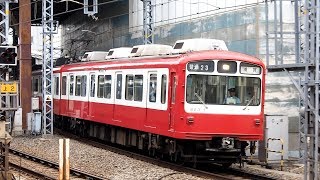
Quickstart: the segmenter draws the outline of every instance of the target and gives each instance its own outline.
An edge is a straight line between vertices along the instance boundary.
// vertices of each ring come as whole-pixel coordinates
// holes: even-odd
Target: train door
[[[115,105],[121,103],[123,98],[122,91],[123,86],[122,77],[122,72],[116,72],[115,75],[115,81],[114,92],[115,92],[114,96],[113,111],[113,121],[121,122],[121,113],[117,113],[117,112],[119,108],[120,107]]]
[[[148,72],[147,80],[147,84],[146,103],[146,119],[144,124],[146,128],[156,128],[156,124],[157,118],[158,111],[157,110],[157,106],[159,103],[159,93],[157,85],[158,85],[157,80],[158,80],[157,73],[158,72],[153,71],[149,71],[151,72]]]
[[[169,99],[169,105],[168,103],[169,109],[169,130],[174,130],[174,120],[177,112],[176,111],[176,105],[175,107],[176,101],[176,95],[177,79],[176,72],[171,72],[170,77],[170,95],[168,101]]]
[[[68,86],[68,78],[67,74],[61,74],[61,89],[60,104],[59,103],[60,109],[59,107],[60,111],[60,115],[67,115],[68,109],[68,97],[69,91],[67,94]]]
[[[68,86],[69,84],[69,89],[66,91],[68,91],[67,96],[68,104],[67,102],[68,106],[66,107],[68,107],[67,112],[69,115],[73,115],[74,113],[74,101],[71,100],[71,99],[74,95],[74,91],[75,79],[74,74],[71,74],[70,72],[68,79],[69,81]]]
[[[53,106],[54,114],[55,114],[59,115],[60,113],[60,104],[61,106],[60,101],[61,103],[60,98],[61,100],[60,96],[60,92],[61,94],[60,89],[61,89],[60,86],[60,74],[54,74],[53,77]]]
[[[88,105],[88,116],[89,118],[93,118],[94,113],[93,108],[94,110],[93,104],[93,102],[92,104],[94,97],[95,99],[96,85],[96,77],[95,73],[91,72],[90,74],[89,72],[89,88]]]

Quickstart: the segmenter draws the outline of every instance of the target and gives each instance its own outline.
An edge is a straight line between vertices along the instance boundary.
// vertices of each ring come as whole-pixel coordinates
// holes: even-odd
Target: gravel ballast
[[[175,171],[170,169],[161,167],[150,163],[135,159],[119,154],[85,144],[71,139],[70,142],[70,166],[73,168],[77,168],[89,173],[109,179],[117,180],[134,179],[140,179],[149,180],[160,179],[167,180],[171,179],[184,180],[188,179],[197,180],[201,180],[205,179],[193,175]],[[39,136],[14,137],[11,143],[11,147],[36,156],[42,158],[56,162],[59,160],[59,139],[64,137],[58,135],[54,135],[44,139]],[[262,172],[262,173],[266,172],[270,175],[282,179],[301,179],[303,174],[298,174],[287,172],[286,173],[279,171],[271,170],[267,170],[259,166],[252,166],[246,165],[244,169],[247,171]]]

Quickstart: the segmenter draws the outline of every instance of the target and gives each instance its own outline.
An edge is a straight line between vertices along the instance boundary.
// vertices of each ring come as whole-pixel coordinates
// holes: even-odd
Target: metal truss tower
[[[143,28],[144,44],[153,44],[154,40],[153,27],[153,21],[154,23],[153,16],[153,11],[152,0],[142,0],[143,2]]]
[[[49,134],[53,135],[53,77],[53,44],[52,40],[54,31],[53,10],[53,0],[42,0],[42,16],[43,38],[43,52],[42,57],[43,61],[42,70],[42,91],[43,95],[42,106],[42,118],[43,126],[42,133],[45,135]]]
[[[319,173],[318,165],[319,161],[319,150],[318,152],[319,144],[319,83],[319,67],[320,56],[319,52],[320,44],[320,39],[319,35],[320,31],[319,27],[320,25],[320,5],[319,0],[306,0],[303,2],[301,2],[300,11],[304,17],[301,23],[300,35],[303,35],[304,39],[300,45],[302,56],[301,56],[305,65],[304,80],[302,81],[302,85],[304,94],[304,98],[303,104],[304,110],[304,114],[302,114],[302,119],[300,132],[303,136],[301,142],[304,147],[303,160],[305,167],[304,175],[305,179],[318,179]]]
[[[0,3],[1,11],[0,9],[1,19],[2,19],[0,23],[1,31],[0,30],[0,35],[2,39],[1,41],[3,45],[8,45],[9,29],[9,1],[7,0],[5,1]]]
[[[293,1],[283,0],[272,0],[268,1],[265,1],[266,15],[266,59],[269,72],[276,71],[286,71],[300,93],[300,124],[299,128],[300,148],[300,157],[304,164],[304,179],[309,179],[311,180],[319,178],[319,109],[319,86],[320,80],[319,76],[320,46],[320,39],[319,35],[320,31],[320,5],[319,0],[297,0]],[[283,21],[282,12],[286,11],[282,6],[284,2],[290,3],[294,3],[294,11],[295,19],[294,26],[295,31],[293,32],[284,31],[283,27],[285,27]],[[283,50],[284,37],[295,39],[295,61],[288,63],[284,60],[286,56]],[[269,31],[268,9],[271,5],[274,10],[273,18],[274,16],[272,31]],[[299,71],[304,74],[300,79],[298,84],[290,74],[289,71]],[[270,42],[274,42],[274,54],[270,54]],[[272,65],[270,62],[272,56],[274,62]]]

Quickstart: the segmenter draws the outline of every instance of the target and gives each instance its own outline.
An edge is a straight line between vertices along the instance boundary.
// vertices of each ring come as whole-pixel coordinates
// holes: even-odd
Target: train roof
[[[151,56],[143,57],[136,57],[110,61],[99,61],[83,62],[65,65],[61,66],[61,71],[73,71],[90,70],[113,69],[125,69],[135,67],[133,68],[141,67],[145,67],[147,66],[151,68],[157,68],[168,67],[168,65],[185,64],[191,61],[211,59],[214,60],[241,60],[250,63],[258,64],[264,68],[265,66],[263,62],[259,59],[248,55],[236,52],[220,50],[206,50],[204,51],[198,51],[190,52],[183,54],[173,55],[157,56],[149,57]]]

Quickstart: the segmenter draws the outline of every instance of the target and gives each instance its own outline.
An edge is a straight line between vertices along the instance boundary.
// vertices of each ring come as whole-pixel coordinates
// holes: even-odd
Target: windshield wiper
[[[203,105],[207,110],[208,108],[205,104],[201,97],[196,93],[195,94],[195,95],[198,99]]]
[[[252,97],[246,105],[243,110],[244,110],[250,105],[254,98],[254,96],[252,96]]]

